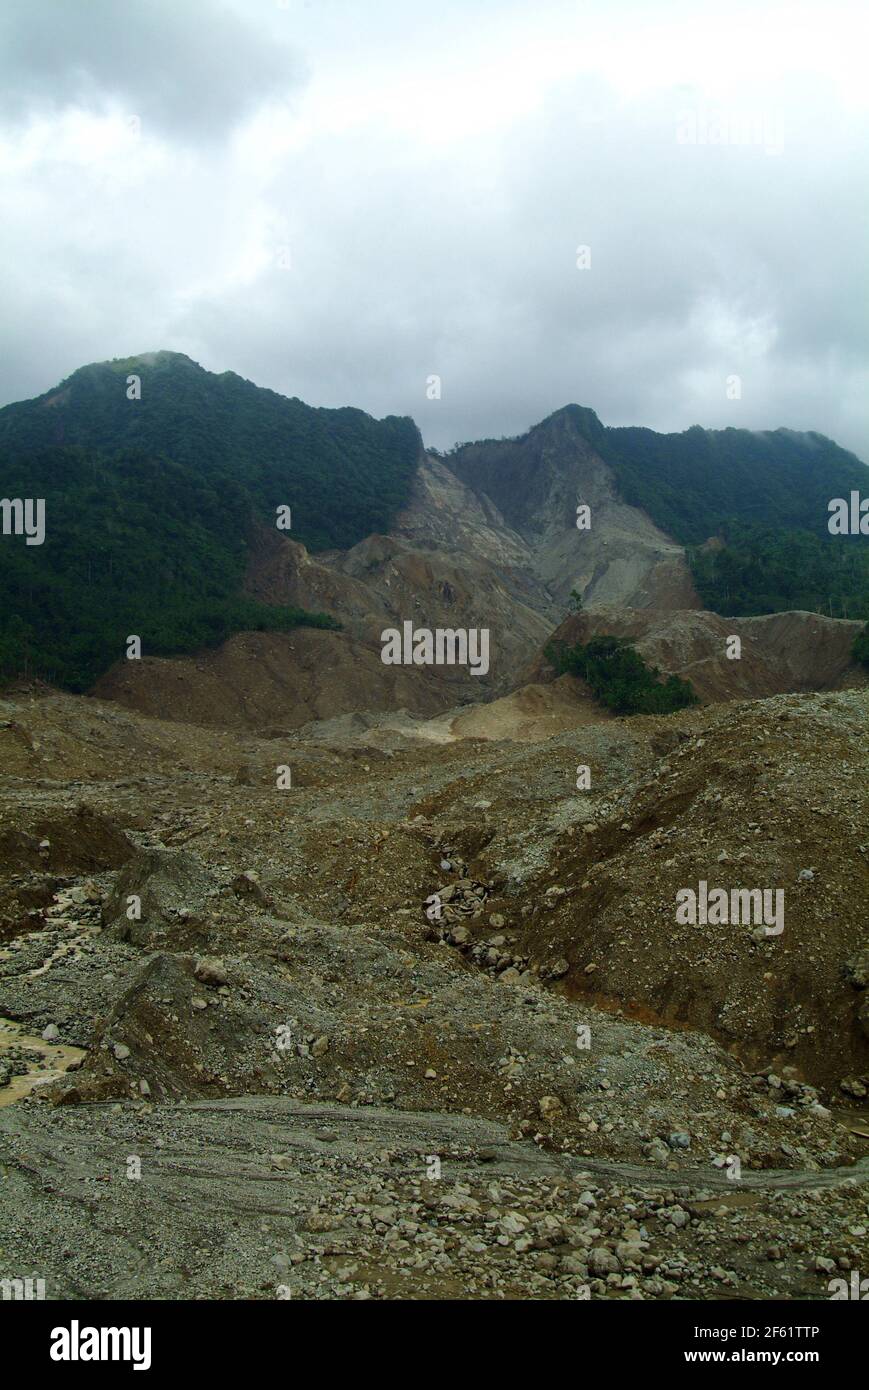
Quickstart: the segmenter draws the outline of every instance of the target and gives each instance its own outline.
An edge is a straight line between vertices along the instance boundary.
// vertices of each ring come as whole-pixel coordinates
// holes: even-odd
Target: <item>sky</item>
[[[869,461],[869,350],[866,267],[869,7],[861,0],[811,4],[522,0],[116,0],[4,0],[0,14],[0,404],[42,393],[85,363],[161,349],[185,352],[211,371],[229,370],[308,403],[414,416],[430,446],[517,434],[570,401],[592,407],[605,423],[677,431],[690,426],[817,429]]]

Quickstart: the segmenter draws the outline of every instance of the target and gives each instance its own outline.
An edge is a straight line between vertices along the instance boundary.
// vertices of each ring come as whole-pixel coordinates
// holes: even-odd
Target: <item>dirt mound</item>
[[[663,675],[675,674],[690,681],[696,693],[706,702],[754,698],[789,692],[866,686],[866,675],[852,660],[853,641],[865,625],[806,612],[788,612],[750,618],[726,618],[704,611],[669,611],[598,607],[567,618],[557,629],[552,640],[570,645],[604,634],[630,639],[647,664],[658,667]],[[525,672],[530,681],[550,680],[555,672],[542,654]],[[729,637],[739,636],[742,654],[735,659],[727,656]]]
[[[284,1012],[277,1003],[281,991],[252,991],[246,986],[251,976],[248,963],[227,966],[222,959],[160,952],[147,958],[98,1028],[79,1075],[61,1082],[50,1095],[65,1104],[131,1095],[155,1098],[213,1096],[249,1091],[280,1089],[280,1071],[269,1064],[270,1040]]]
[[[433,714],[455,703],[456,690],[414,667],[385,665],[377,652],[342,633],[301,628],[287,634],[247,633],[236,635],[221,646],[189,658],[144,658],[140,661],[118,663],[94,686],[94,695],[159,718],[171,717],[191,723],[241,729],[279,727],[294,728],[309,722],[366,709],[406,708],[417,713]]]
[[[507,917],[521,949],[541,963],[561,958],[566,988],[594,998],[646,1006],[649,1015],[705,1028],[752,1064],[794,1065],[810,1080],[832,1086],[851,1077],[869,1084],[869,1046],[860,993],[845,967],[867,944],[864,904],[869,896],[869,724],[867,694],[853,692],[801,700],[795,697],[728,706],[701,730],[674,719],[661,730],[673,740],[669,750],[647,777],[590,806],[583,825],[569,825],[548,847],[535,876],[492,904]],[[767,934],[753,898],[751,919],[713,924],[677,920],[677,893],[701,884],[728,891],[763,889],[783,893],[782,933]],[[504,883],[504,842],[498,835],[474,862],[479,877]]]
[[[5,816],[0,819],[0,867],[21,872],[51,872],[57,874],[84,873],[118,866],[126,862],[135,851],[127,836],[105,817],[83,804],[72,811],[60,815],[36,816],[29,820],[27,829],[4,825]]]
[[[450,724],[451,738],[506,739],[518,741],[538,741],[589,723],[599,723],[610,717],[592,697],[581,692],[576,681],[569,677],[563,677],[550,684],[528,684],[509,695],[484,705],[476,705],[455,717]]]
[[[406,711],[413,715],[433,716],[448,712],[463,700],[484,698],[486,690],[518,688],[517,698],[500,705],[479,706],[454,724],[453,736],[511,737],[540,737],[586,720],[582,705],[592,714],[577,682],[573,700],[565,687],[556,698],[520,688],[551,683],[556,673],[541,653],[521,667],[529,652],[549,640],[546,621],[524,609],[527,621],[515,627],[516,605],[504,595],[494,609],[479,597],[472,611],[427,614],[431,626],[489,625],[493,611],[503,625],[491,628],[491,678],[476,679],[456,667],[384,666],[373,634],[388,617],[362,622],[370,640],[358,640],[350,634],[301,628],[289,633],[240,633],[218,648],[182,658],[152,658],[119,662],[94,686],[93,695],[160,720],[171,719],[199,725],[248,730],[297,729],[309,723],[365,713]],[[866,686],[867,676],[851,659],[851,647],[863,624],[797,612],[749,618],[725,618],[700,610],[625,609],[599,606],[565,620],[551,636],[568,644],[606,633],[631,639],[648,664],[687,679],[704,702],[754,698],[787,692]],[[10,752],[23,765],[46,767],[16,738]],[[728,657],[728,638],[739,636],[742,650],[738,659]],[[414,613],[414,623],[425,624],[424,616],[409,600],[400,611]],[[501,724],[504,734],[484,732]],[[544,708],[554,698],[557,709]]]
[[[161,848],[147,848],[137,852],[118,877],[112,892],[102,906],[102,921],[123,940],[129,940],[136,945],[156,945],[173,937],[173,927],[183,923],[189,931],[190,920],[203,911],[209,896],[216,896],[219,888],[198,857],[186,852]]]

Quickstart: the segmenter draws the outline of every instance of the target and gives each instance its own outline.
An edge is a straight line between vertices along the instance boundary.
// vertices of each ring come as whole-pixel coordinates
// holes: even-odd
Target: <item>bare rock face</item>
[[[581,593],[585,605],[614,604],[630,608],[698,609],[702,606],[693,585],[683,548],[666,536],[645,513],[619,499],[614,475],[595,448],[594,439],[603,429],[592,412],[569,407],[548,418],[519,439],[468,444],[449,458],[449,467],[480,499],[499,510],[528,546],[531,569],[563,609],[572,588]],[[577,529],[577,504],[591,507],[591,527],[587,530]]]
[[[530,570],[532,554],[528,541],[507,522],[503,514],[491,499],[464,483],[447,462],[432,454],[425,454],[418,469],[410,502],[397,517],[392,533],[418,548],[449,551],[487,561],[510,573]],[[544,604],[551,601],[542,588],[535,598]]]
[[[265,529],[258,532],[246,583],[251,595],[265,602],[287,604],[330,613],[341,621],[345,635],[380,656],[382,631],[411,619],[417,627],[489,628],[493,651],[490,673],[482,678],[471,677],[465,667],[427,667],[425,682],[440,694],[441,710],[463,698],[478,699],[493,688],[504,691],[515,682],[515,673],[558,620],[561,612],[544,586],[532,573],[529,548],[452,479],[458,495],[442,514],[435,509],[444,502],[446,468],[425,461],[418,472],[415,507],[402,514],[397,535],[371,535],[350,550],[311,556],[305,547]],[[421,497],[435,476],[441,485],[439,496],[424,501]],[[460,505],[467,499],[467,516]]]

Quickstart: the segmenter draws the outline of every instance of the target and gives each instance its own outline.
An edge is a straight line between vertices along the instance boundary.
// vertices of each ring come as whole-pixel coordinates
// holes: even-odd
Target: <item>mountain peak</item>
[[[572,428],[590,442],[605,436],[605,428],[593,409],[574,403],[569,403],[555,411],[533,427],[529,433],[556,428]]]
[[[209,374],[205,368],[184,353],[162,349],[122,357],[98,361],[86,364],[74,371],[66,380],[71,381],[85,374],[92,374],[96,372],[108,371],[120,374],[139,368],[152,368],[156,366],[180,366],[191,367],[205,374]]]

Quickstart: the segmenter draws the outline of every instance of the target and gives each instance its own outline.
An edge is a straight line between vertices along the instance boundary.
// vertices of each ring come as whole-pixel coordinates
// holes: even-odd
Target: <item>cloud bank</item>
[[[187,352],[211,370],[231,370],[311,403],[413,415],[430,445],[517,433],[570,400],[593,407],[605,422],[679,430],[690,425],[817,428],[869,460],[869,349],[866,332],[867,145],[869,105],[862,67],[869,23],[863,6],[506,3],[379,4],[134,0],[126,5],[30,0],[5,5],[0,23],[0,162],[3,192],[2,403],[40,393],[84,362],[160,348]]]

